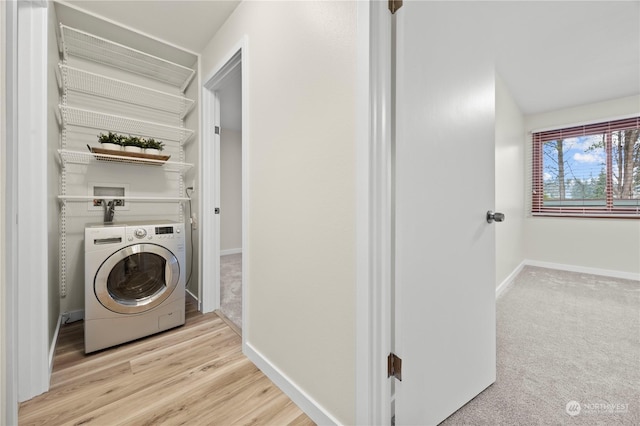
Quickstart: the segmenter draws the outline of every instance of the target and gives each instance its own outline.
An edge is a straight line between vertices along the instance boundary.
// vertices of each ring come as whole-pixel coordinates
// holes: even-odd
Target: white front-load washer
[[[184,224],[168,221],[125,223],[88,225],[85,229],[85,352],[89,353],[185,324],[185,247]]]

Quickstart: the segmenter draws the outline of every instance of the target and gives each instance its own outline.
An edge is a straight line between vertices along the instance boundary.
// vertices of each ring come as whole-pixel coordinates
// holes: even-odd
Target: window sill
[[[532,217],[577,218],[606,219],[640,219],[640,213],[636,212],[620,211],[616,212],[590,211],[584,211],[580,210],[576,211],[553,211],[531,212]]]

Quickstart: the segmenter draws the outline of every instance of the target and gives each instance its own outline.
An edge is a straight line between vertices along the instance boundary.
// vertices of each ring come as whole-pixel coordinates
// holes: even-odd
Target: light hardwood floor
[[[82,321],[64,326],[61,330],[56,350],[50,391],[21,404],[19,410],[19,425],[234,425],[314,425],[310,419],[242,354],[240,337],[216,313],[200,314],[191,304],[187,304],[186,324],[182,327],[92,354],[84,355]]]

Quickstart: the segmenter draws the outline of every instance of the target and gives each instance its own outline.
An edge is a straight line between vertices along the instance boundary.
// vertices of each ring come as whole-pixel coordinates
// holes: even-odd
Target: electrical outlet
[[[191,187],[193,188],[193,192],[197,191],[196,190],[196,181],[194,178],[192,181]]]

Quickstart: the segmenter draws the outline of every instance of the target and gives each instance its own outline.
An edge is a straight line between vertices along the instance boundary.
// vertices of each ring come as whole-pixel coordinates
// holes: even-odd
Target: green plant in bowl
[[[117,151],[121,150],[122,144],[122,140],[120,135],[108,131],[108,134],[100,133],[98,137],[98,142],[101,143],[102,147],[105,149]]]
[[[145,140],[145,153],[149,154],[158,155],[164,148],[164,143],[160,141],[156,141],[155,139],[151,138]]]
[[[138,153],[142,152],[143,148],[143,141],[140,137],[134,136],[130,136],[125,138],[123,142],[124,150],[128,152],[138,152]]]

